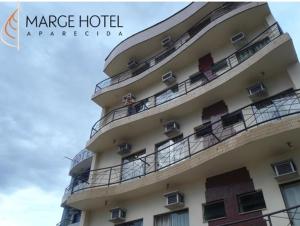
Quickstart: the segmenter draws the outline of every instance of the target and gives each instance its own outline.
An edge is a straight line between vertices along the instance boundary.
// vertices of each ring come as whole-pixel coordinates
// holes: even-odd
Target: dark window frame
[[[232,126],[239,123],[244,121],[244,117],[242,111],[236,111],[238,112],[231,113],[221,116],[222,124],[223,127],[225,128],[231,126]]]
[[[227,59],[222,59],[224,60],[221,60],[217,62],[212,65],[212,71],[213,73],[217,73],[218,71],[222,70],[227,67],[228,67],[228,64]]]
[[[203,74],[205,73],[199,72],[198,72],[190,76],[189,77],[189,81],[191,85],[201,81],[203,81],[203,83],[207,83],[208,81],[207,77]]]
[[[198,126],[194,128],[195,134],[195,138],[198,139],[202,137],[205,137],[211,135],[213,131],[212,129],[212,125],[211,121],[207,121],[209,122],[203,123],[203,124]]]
[[[203,220],[204,222],[208,222],[217,220],[227,218],[227,215],[225,205],[225,201],[224,199],[221,199],[217,200],[209,202],[202,204],[203,214]],[[224,216],[222,216],[210,219],[207,219],[206,214],[205,208],[210,205],[214,205],[219,203],[223,203],[224,211]]]
[[[142,224],[140,225],[143,225],[143,218],[141,218],[139,219],[130,221],[118,224],[115,224],[115,226],[130,226],[130,224],[133,224],[137,222],[141,222]]]
[[[248,192],[245,193],[239,194],[235,197],[237,198],[238,210],[240,214],[244,214],[257,211],[260,211],[267,208],[266,205],[265,199],[263,194],[262,190],[257,190]],[[255,209],[247,210],[248,211],[243,210],[242,211],[241,202],[240,198],[243,197],[251,195],[255,195],[253,194],[261,194],[263,199],[262,202],[263,200],[264,207],[259,208]]]

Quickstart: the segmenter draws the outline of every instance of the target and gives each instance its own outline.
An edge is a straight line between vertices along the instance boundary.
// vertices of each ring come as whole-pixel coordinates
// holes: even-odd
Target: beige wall
[[[299,63],[295,63],[297,64],[290,65],[287,69],[289,76],[293,83],[294,88],[296,89],[300,89],[300,65]]]
[[[97,209],[89,211],[87,222],[84,226],[112,226],[113,224],[108,221],[109,217],[109,209],[118,206],[127,210],[127,221],[143,218],[144,226],[154,226],[153,220],[155,215],[156,215],[168,212],[170,211],[164,207],[165,201],[163,194],[169,191],[178,190],[184,193],[185,197],[185,207],[189,208],[189,214],[190,226],[208,225],[203,222],[202,204],[205,203],[205,184],[206,178],[200,178],[192,184],[178,184],[157,192],[149,194],[143,197],[138,197],[133,200],[125,200],[113,203],[108,203],[107,207],[102,209]],[[262,159],[258,162],[248,162],[243,166],[246,166],[254,183],[255,189],[261,189],[263,192],[267,208],[263,210],[263,214],[270,213],[285,208],[283,200],[277,180],[274,177],[274,173],[270,165],[275,162],[289,159],[293,159],[298,169],[300,166],[299,148],[295,150],[289,150],[285,153]],[[274,226],[280,226],[288,224],[287,220],[274,219]],[[228,170],[234,170],[234,168]]]

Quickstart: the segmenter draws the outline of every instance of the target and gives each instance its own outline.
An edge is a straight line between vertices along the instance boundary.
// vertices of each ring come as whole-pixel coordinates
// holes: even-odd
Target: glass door
[[[285,184],[281,186],[282,194],[287,208],[293,207],[300,204],[300,181],[296,182],[290,183],[289,184]],[[289,212],[289,216],[291,220],[292,225],[295,226],[300,226],[300,209],[298,208],[299,209],[294,209],[290,211]]]
[[[142,151],[126,157],[122,159],[122,165],[121,180],[123,181],[138,177],[145,175],[145,171],[146,167],[145,162],[145,155],[146,153],[144,149],[143,151]]]
[[[174,163],[178,162],[183,159],[188,155],[188,151],[185,144],[185,139],[181,142],[179,141],[183,139],[183,137],[184,136],[180,135],[178,136],[170,139],[166,141],[160,143],[156,145],[156,151],[157,149],[156,156],[156,169],[160,169],[170,165]]]

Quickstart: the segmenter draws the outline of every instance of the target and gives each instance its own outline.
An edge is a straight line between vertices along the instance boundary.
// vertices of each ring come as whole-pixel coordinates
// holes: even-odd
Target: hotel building
[[[223,226],[227,225],[252,226],[267,226],[300,225],[300,180],[299,176],[300,156],[300,67],[291,37],[281,28],[272,15],[267,3],[261,2],[224,3],[220,2],[197,2],[190,4],[180,11],[166,19],[125,39],[112,50],[105,60],[104,71],[109,77],[97,84],[92,100],[102,108],[100,120],[93,125],[86,147],[93,154],[88,158],[81,158],[71,169],[72,180],[65,193],[62,204],[65,208],[67,223],[62,225],[99,226]]]

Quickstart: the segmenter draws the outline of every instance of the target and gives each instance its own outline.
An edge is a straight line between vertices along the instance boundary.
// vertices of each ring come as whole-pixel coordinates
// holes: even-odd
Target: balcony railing
[[[73,221],[69,219],[65,219],[60,222],[55,225],[58,226],[79,226],[80,224],[80,222],[73,222]]]
[[[81,162],[93,156],[93,153],[85,149],[83,150],[82,150],[77,154],[76,155],[72,160],[71,163],[71,169],[72,169],[76,166]]]
[[[123,164],[89,171],[81,175],[74,179],[74,183],[69,186],[68,191],[72,193],[84,189],[102,186],[107,186],[120,183],[142,177],[148,174],[159,171],[174,165],[199,153],[240,133],[249,129],[270,121],[279,120],[284,117],[300,113],[300,90],[296,90],[290,89],[268,98],[249,105],[233,112],[223,115],[221,119],[212,123],[206,123],[201,126],[197,127],[196,132],[171,144],[163,148],[158,148],[155,152],[145,156]],[[86,179],[88,175],[88,180]]]
[[[219,77],[223,75],[237,66],[252,56],[259,51],[269,43],[279,37],[282,33],[280,26],[276,23],[269,27],[261,33],[255,37],[244,46],[237,51],[220,61],[214,64],[209,72],[199,72],[190,76],[188,79],[178,84],[159,93],[139,101],[133,104],[115,109],[111,111],[105,115],[99,120],[94,124],[91,130],[90,138],[91,138],[106,125],[114,121],[148,110],[155,107],[175,99],[181,96],[185,95],[194,90],[209,83]]]
[[[219,225],[222,226],[280,226],[290,226],[294,225],[296,226],[300,224],[300,215],[299,208],[300,210],[300,205],[299,205],[284,209],[257,217],[253,217],[245,220],[236,221],[231,223]]]
[[[134,70],[136,71],[127,70],[116,75],[112,77],[106,79],[98,83],[95,88],[95,93],[104,88],[117,84],[130,78],[138,75],[157,64],[182,46],[193,37],[212,22],[231,11],[239,7],[249,3],[243,2],[234,3],[226,3],[211,12],[204,17],[190,29],[181,36],[174,42],[175,44],[171,47],[165,50],[161,51],[148,59],[143,59],[145,60],[139,62],[139,66]]]

